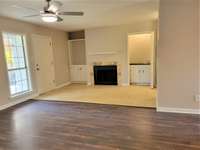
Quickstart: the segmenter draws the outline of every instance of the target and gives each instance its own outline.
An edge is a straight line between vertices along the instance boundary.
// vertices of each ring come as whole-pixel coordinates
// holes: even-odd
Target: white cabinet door
[[[71,67],[70,65],[70,77],[72,82],[79,81],[80,80],[79,77],[78,67],[76,65],[72,65]]]
[[[140,84],[141,82],[141,69],[140,65],[133,65],[133,72],[132,70],[133,74],[132,75],[134,85],[135,84]]]
[[[79,67],[80,71],[79,69],[80,75],[80,82],[86,82],[87,80],[87,66],[85,65],[80,65],[80,69]]]
[[[70,69],[71,81],[72,82],[86,82],[87,80],[87,66],[85,65],[71,65]]]
[[[132,64],[130,67],[130,83],[134,84],[132,83],[134,83],[134,66]]]
[[[133,65],[129,68],[131,68],[131,83],[137,84],[140,85],[149,85],[151,81],[150,82],[151,77],[150,70],[150,65]]]
[[[150,65],[145,65],[144,67],[143,65],[142,74],[142,82],[147,85],[150,85],[151,81],[151,75],[150,68],[151,70]]]

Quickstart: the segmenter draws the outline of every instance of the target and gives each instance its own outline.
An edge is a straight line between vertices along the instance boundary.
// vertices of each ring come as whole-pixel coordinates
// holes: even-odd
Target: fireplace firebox
[[[106,65],[104,66],[94,66],[94,81],[95,85],[116,85],[118,84],[117,80],[118,82],[117,77],[117,66],[115,65]]]

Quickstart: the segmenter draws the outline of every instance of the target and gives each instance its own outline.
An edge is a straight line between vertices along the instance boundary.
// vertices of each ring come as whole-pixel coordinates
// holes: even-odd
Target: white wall
[[[155,31],[155,22],[151,21],[147,22],[143,22],[134,24],[117,26],[88,29],[85,31],[86,41],[87,64],[90,64],[95,61],[108,61],[112,62],[116,61],[120,63],[121,64],[122,72],[122,84],[126,85],[129,84],[128,73],[128,58],[127,54],[128,40],[128,34],[131,33],[138,33],[142,32],[142,33],[146,32]],[[110,55],[90,55],[93,53],[103,52],[116,52],[116,54]],[[90,78],[88,78],[88,82],[90,82]]]
[[[170,108],[193,109],[198,109],[199,107],[198,103],[194,101],[195,94],[198,94],[198,72],[199,68],[198,63],[199,56],[198,55],[199,51],[198,46],[198,33],[199,29],[198,24],[198,0],[161,0],[160,7],[160,23],[158,49],[157,54],[158,62],[158,107]]]
[[[129,58],[129,62],[132,63],[151,63],[152,48],[153,46],[151,45],[155,43],[152,43],[152,34],[137,34],[135,35],[130,35],[128,41],[128,46]]]
[[[7,32],[22,33],[26,35],[28,47],[29,56],[31,67],[31,71],[33,75],[32,77],[33,79],[33,83],[35,83],[35,77],[33,71],[34,58],[32,57],[33,55],[31,44],[31,39],[30,41],[31,34],[38,34],[51,36],[53,42],[53,46],[55,63],[55,77],[56,85],[58,86],[65,83],[69,81],[68,65],[67,40],[67,34],[63,31],[53,29],[39,26],[23,22],[15,20],[2,17],[0,17],[0,32],[4,32],[3,31]],[[15,102],[14,100],[10,100],[9,97],[9,88],[6,70],[6,65],[4,59],[4,55],[2,36],[0,36],[0,88],[0,106]],[[35,84],[33,84],[34,91],[31,95],[35,93],[36,91]]]

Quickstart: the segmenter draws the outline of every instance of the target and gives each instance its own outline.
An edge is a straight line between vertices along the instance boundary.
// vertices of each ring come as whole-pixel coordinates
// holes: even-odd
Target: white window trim
[[[12,99],[16,99],[29,95],[33,93],[33,90],[32,77],[30,69],[30,65],[29,61],[30,61],[27,45],[27,35],[23,33],[13,32],[6,31],[2,31],[1,34],[3,46],[3,52],[4,60],[6,67],[6,74],[8,86],[9,94],[9,99],[14,100]],[[23,40],[23,50],[25,57],[26,68],[28,77],[29,90],[17,93],[12,95],[11,93],[9,77],[9,73],[8,75],[9,70],[7,65],[7,61],[5,55],[5,46],[3,36],[3,34],[11,34],[18,35],[22,36]]]

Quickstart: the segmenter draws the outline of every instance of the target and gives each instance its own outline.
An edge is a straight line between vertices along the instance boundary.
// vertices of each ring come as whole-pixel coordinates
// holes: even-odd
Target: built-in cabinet
[[[87,80],[87,66],[85,65],[72,65],[71,64],[70,69],[71,82],[86,82]]]
[[[130,77],[131,77],[130,79],[132,84],[141,85],[150,85],[151,83],[151,66],[149,65],[130,65]]]
[[[70,69],[70,78],[72,83],[80,83],[87,82],[87,71],[86,58],[85,41],[84,39],[72,39],[74,40],[69,40],[68,45],[69,43],[69,51]]]

